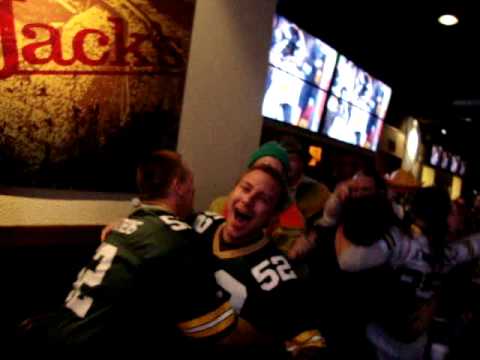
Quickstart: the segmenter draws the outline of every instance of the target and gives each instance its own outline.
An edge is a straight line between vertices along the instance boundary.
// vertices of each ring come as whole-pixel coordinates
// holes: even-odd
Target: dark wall
[[[8,339],[14,336],[16,327],[21,321],[29,317],[45,313],[57,309],[64,301],[80,269],[92,255],[100,240],[101,226],[45,226],[23,227],[0,227],[0,270],[3,278],[0,299],[0,308],[2,312],[0,326],[0,336],[4,339]]]

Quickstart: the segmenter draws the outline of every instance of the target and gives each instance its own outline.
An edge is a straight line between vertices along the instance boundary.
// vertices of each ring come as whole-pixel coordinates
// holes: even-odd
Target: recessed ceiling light
[[[463,119],[466,121],[464,122],[471,123],[472,122],[472,118],[468,117],[467,117]]]
[[[446,14],[444,15],[443,15],[438,18],[439,23],[446,26],[450,26],[454,25],[458,23],[458,18],[455,16],[450,14]]]
[[[447,130],[443,128],[442,130],[441,128],[441,132],[444,136],[445,135],[447,134]]]

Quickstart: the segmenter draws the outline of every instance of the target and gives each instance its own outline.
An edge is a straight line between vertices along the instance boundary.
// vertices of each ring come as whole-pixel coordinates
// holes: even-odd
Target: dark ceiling
[[[279,0],[277,11],[308,32],[326,42],[355,63],[392,87],[393,92],[390,107],[387,114],[386,122],[398,127],[405,116],[412,115],[419,119],[424,142],[439,144],[467,159],[472,177],[480,161],[476,160],[476,145],[480,141],[480,88],[480,53],[478,49],[480,18],[473,2],[461,5],[458,1],[452,4],[444,2],[429,2],[421,7],[410,1],[394,2],[384,2],[380,5],[365,2],[332,2],[301,0]],[[447,27],[439,24],[436,19],[445,12],[455,14],[460,20],[456,26]],[[441,135],[441,128],[447,129],[447,135]]]

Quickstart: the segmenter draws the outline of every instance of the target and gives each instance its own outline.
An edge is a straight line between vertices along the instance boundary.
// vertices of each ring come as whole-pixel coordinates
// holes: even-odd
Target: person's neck
[[[247,246],[252,244],[258,241],[263,238],[263,231],[260,231],[250,236],[244,236],[236,238],[231,238],[225,230],[225,227],[223,227],[220,233],[220,243],[226,247],[233,248],[239,248]]]
[[[293,179],[289,179],[288,184],[289,189],[291,189],[296,190],[296,189],[300,183],[303,177],[303,175],[300,175]]]
[[[142,204],[149,206],[153,206],[161,208],[175,215],[178,215],[178,213],[176,205],[171,199],[165,198],[164,199],[160,199],[146,200],[142,201]]]

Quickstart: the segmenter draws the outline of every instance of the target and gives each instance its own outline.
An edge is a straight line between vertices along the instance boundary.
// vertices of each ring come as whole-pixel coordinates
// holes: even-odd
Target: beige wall
[[[214,197],[228,192],[243,169],[250,153],[259,145],[262,125],[261,104],[267,70],[268,50],[271,39],[271,27],[276,0],[198,0],[195,14],[194,27],[184,100],[178,149],[194,170],[197,190],[196,203],[197,210],[205,208]]]
[[[244,167],[248,156],[259,144],[261,125],[260,107],[267,67],[267,54],[271,36],[271,21],[276,4],[276,0],[197,0],[191,52],[181,122],[178,148],[192,167],[196,175],[197,193],[197,208],[204,208],[215,195],[226,193]],[[0,226],[104,224],[127,214],[130,208],[129,195],[105,195],[96,193],[54,192],[45,190],[13,191],[6,193],[0,189]]]
[[[0,198],[0,226],[59,225],[80,225],[105,224],[128,214],[131,208],[131,201],[132,195],[126,194],[110,194],[64,191],[56,191],[40,189],[3,189]]]

